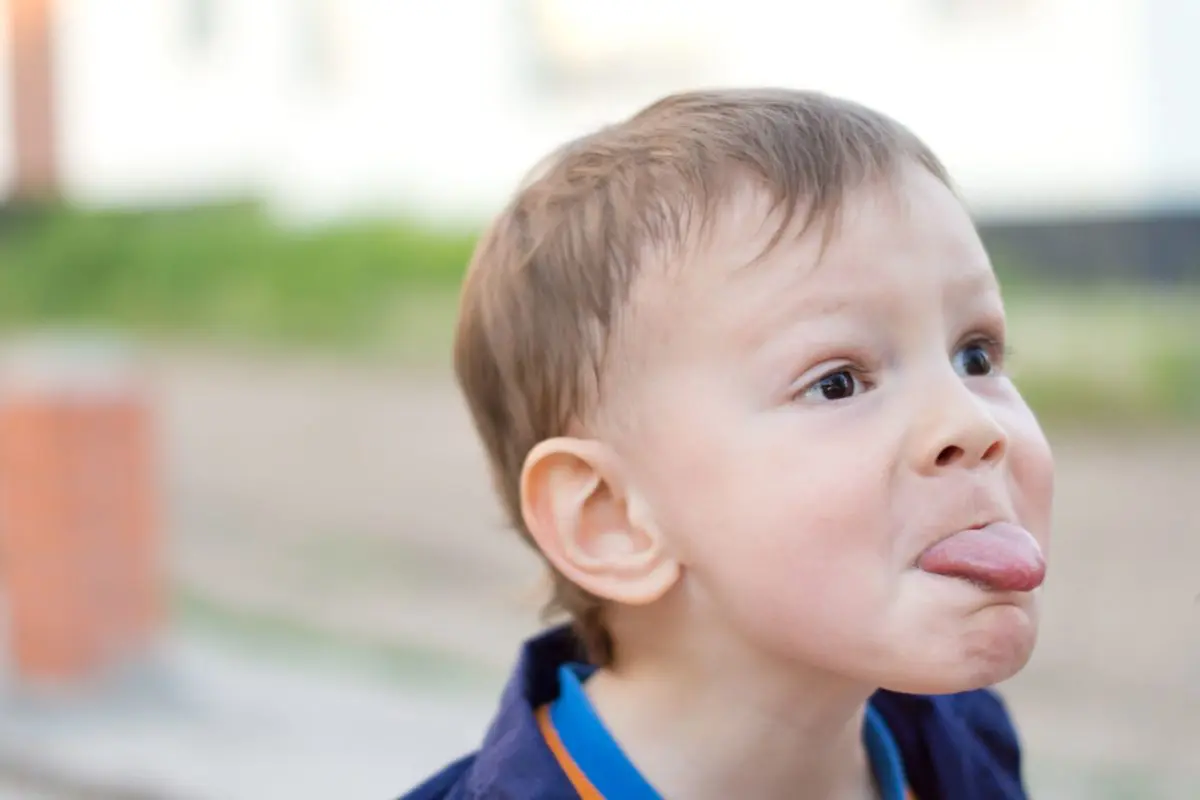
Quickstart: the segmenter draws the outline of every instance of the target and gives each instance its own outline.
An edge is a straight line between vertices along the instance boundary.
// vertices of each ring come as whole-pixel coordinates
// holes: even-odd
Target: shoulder
[[[547,764],[536,754],[512,754],[508,758],[496,759],[486,747],[482,751],[467,756],[449,765],[423,783],[402,796],[397,800],[572,800],[577,797],[565,775],[561,774],[556,764]]]
[[[942,797],[966,800],[1024,800],[1027,796],[1023,782],[1019,738],[1008,710],[1000,695],[990,688],[949,695],[911,695],[881,691],[871,701],[889,724],[900,750],[915,794],[923,800],[934,800]]]
[[[455,800],[462,796],[462,790],[464,779],[469,773],[476,756],[472,754],[453,762],[418,786],[401,796],[398,800]]]
[[[535,716],[535,710],[553,699],[559,691],[557,669],[572,658],[577,648],[566,629],[555,629],[526,643],[516,666],[502,693],[497,710],[477,752],[446,767],[399,800],[559,800],[575,797],[570,782],[547,745]]]

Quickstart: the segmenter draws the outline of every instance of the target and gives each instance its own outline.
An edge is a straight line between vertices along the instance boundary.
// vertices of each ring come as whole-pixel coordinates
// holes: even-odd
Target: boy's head
[[[933,574],[917,565],[929,548],[954,533],[999,521],[1023,525],[1044,549],[1049,527],[1052,467],[1046,440],[1003,370],[1004,314],[988,258],[938,159],[910,132],[881,113],[811,92],[725,89],[668,96],[627,121],[568,144],[531,177],[481,240],[465,283],[455,354],[456,368],[512,521],[543,555],[555,575],[555,604],[572,616],[595,662],[694,656],[737,660],[741,653],[858,682],[906,691],[952,692],[1005,679],[1026,663],[1037,631],[1034,596]]]

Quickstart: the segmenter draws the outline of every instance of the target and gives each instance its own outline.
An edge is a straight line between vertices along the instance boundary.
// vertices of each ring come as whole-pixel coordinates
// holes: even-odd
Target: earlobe
[[[543,555],[566,578],[597,597],[631,605],[645,605],[663,596],[677,582],[680,572],[646,502],[628,482],[613,451],[598,441],[561,437],[539,443],[527,457],[521,477],[521,502],[525,524]]]
[[[627,596],[622,602],[632,605],[648,604],[664,596],[678,581],[681,573],[680,564],[668,551],[667,543],[645,499],[635,490],[629,489],[625,501],[627,517],[630,527],[639,533],[645,544],[638,582],[626,586]]]

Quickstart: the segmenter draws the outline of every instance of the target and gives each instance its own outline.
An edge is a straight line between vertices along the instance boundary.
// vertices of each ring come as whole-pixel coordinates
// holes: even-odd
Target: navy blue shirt
[[[988,689],[941,696],[911,695],[879,690],[870,699],[870,708],[890,733],[909,786],[919,800],[1025,800],[1017,736],[1000,698]],[[567,629],[559,627],[526,643],[516,668],[503,693],[498,710],[479,750],[445,767],[425,783],[402,796],[399,800],[575,800],[578,796],[545,739],[536,719],[536,709],[561,697],[561,669],[581,659],[579,644]]]

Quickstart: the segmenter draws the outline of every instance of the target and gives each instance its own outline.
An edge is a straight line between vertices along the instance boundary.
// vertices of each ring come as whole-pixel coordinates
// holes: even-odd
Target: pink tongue
[[[998,591],[1029,591],[1038,587],[1044,581],[1045,563],[1040,548],[1030,533],[1022,527],[1007,523],[996,523],[979,529],[968,529],[943,540],[923,553],[918,562],[918,568],[933,574],[966,579]]]

